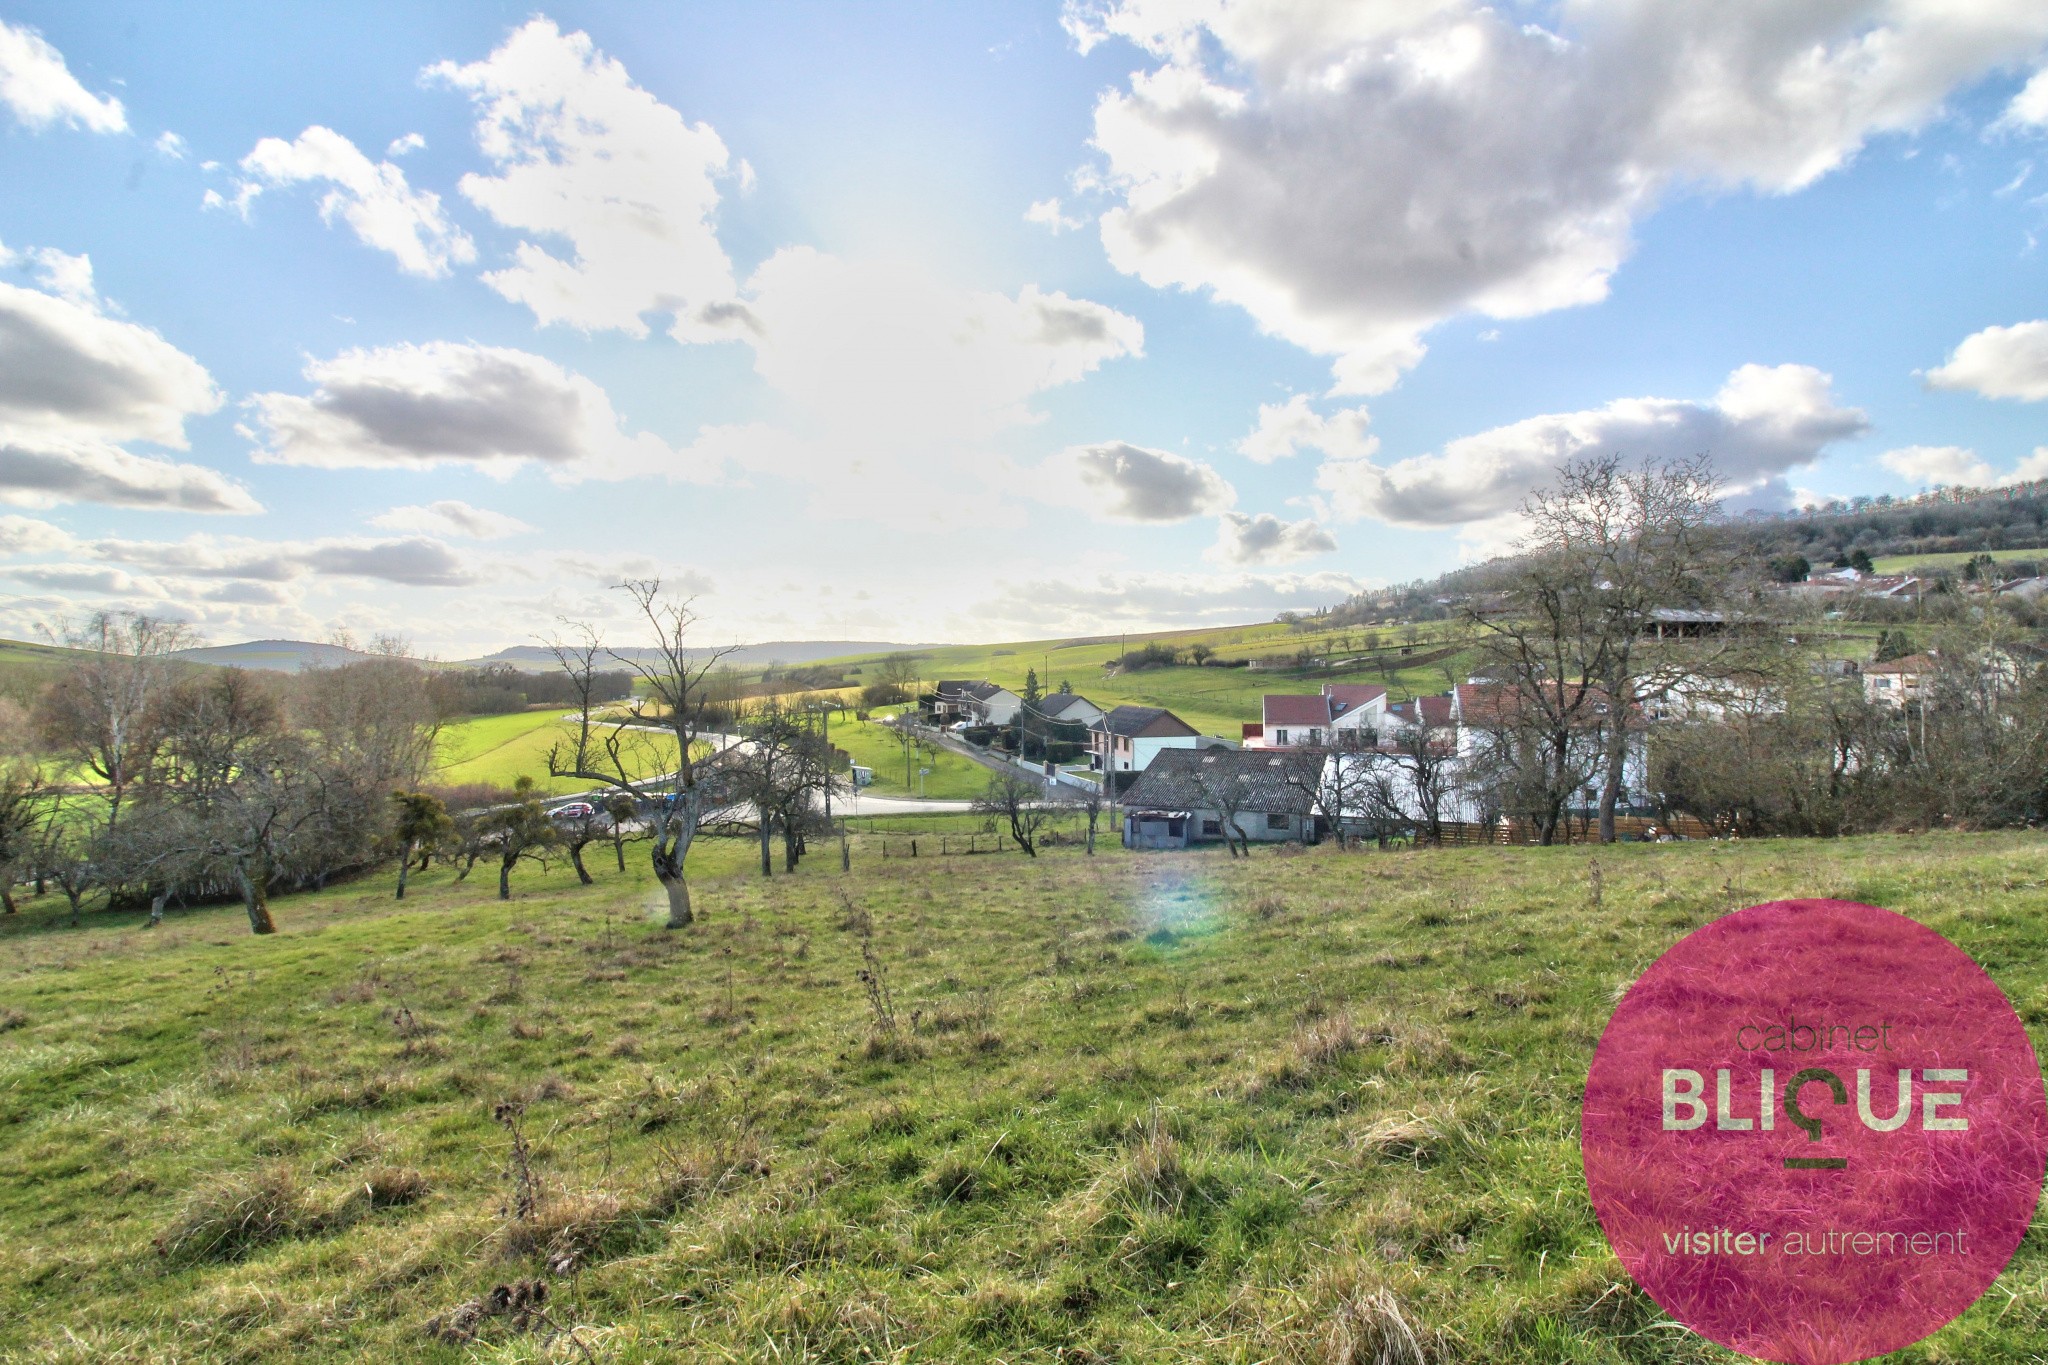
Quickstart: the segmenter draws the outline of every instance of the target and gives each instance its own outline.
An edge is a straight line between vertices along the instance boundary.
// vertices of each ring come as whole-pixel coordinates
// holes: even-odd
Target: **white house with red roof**
[[[1262,721],[1256,726],[1245,726],[1244,744],[1252,748],[1359,748],[1372,746],[1386,721],[1386,688],[1379,685],[1325,684],[1319,694],[1268,694],[1262,697]]]

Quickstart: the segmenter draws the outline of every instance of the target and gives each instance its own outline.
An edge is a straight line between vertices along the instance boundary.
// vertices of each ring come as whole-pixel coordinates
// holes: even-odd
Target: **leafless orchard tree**
[[[695,619],[689,599],[663,593],[659,579],[629,581],[620,588],[629,595],[653,643],[650,648],[621,655],[605,648],[593,626],[573,625],[574,640],[549,644],[560,664],[578,688],[576,737],[572,745],[558,745],[549,753],[549,774],[594,782],[630,799],[645,821],[653,871],[668,896],[667,928],[686,927],[694,921],[684,864],[712,797],[704,765],[692,753],[699,739],[707,680],[733,647],[697,651],[687,641]],[[646,690],[620,710],[600,715],[589,683],[601,654],[637,673]]]
[[[1606,709],[1598,812],[1600,841],[1614,841],[1616,808],[1624,786],[1631,717],[1672,686],[1709,670],[1724,638],[1659,640],[1655,630],[1659,608],[1713,609],[1726,607],[1735,562],[1723,538],[1713,534],[1719,511],[1719,481],[1706,457],[1629,466],[1616,455],[1571,462],[1562,467],[1555,485],[1533,494],[1522,509],[1531,531],[1523,549],[1570,581],[1559,586],[1590,593],[1591,611],[1571,614],[1586,632],[1577,647],[1584,678],[1596,683]]]
[[[46,745],[99,779],[106,792],[108,827],[118,824],[124,799],[149,767],[155,707],[175,679],[174,653],[197,642],[188,625],[131,611],[102,611],[43,633],[84,656],[40,698],[35,720]]]
[[[1614,456],[1566,463],[1552,486],[1533,494],[1519,509],[1529,527],[1501,598],[1477,601],[1466,611],[1490,671],[1504,689],[1486,768],[1503,788],[1504,803],[1532,820],[1542,843],[1553,842],[1573,796],[1590,781],[1598,781],[1600,837],[1612,841],[1616,806],[1622,794],[1632,720],[1645,701],[1707,665],[1699,641],[1658,642],[1653,629],[1658,607],[1714,607],[1722,604],[1733,564],[1711,530],[1718,511],[1716,478],[1706,458],[1631,466]]]
[[[993,773],[983,794],[974,801],[972,809],[976,813],[1005,821],[1013,838],[1024,853],[1035,859],[1037,837],[1052,813],[1038,785],[1019,773],[1005,771]]]

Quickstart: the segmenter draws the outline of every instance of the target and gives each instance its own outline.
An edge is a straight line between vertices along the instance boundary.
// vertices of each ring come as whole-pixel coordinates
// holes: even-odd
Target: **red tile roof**
[[[1344,684],[1324,684],[1323,695],[1332,703],[1331,709],[1334,714],[1343,714],[1369,704],[1385,695],[1387,688],[1378,685]]]
[[[1284,726],[1327,727],[1332,721],[1329,697],[1319,695],[1267,694],[1262,697],[1263,722],[1267,727]]]

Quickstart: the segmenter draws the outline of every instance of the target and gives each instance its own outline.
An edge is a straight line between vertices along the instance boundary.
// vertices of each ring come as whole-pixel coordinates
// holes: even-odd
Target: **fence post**
[[[911,852],[911,856],[914,860],[918,855],[918,846],[917,841],[914,837],[910,842]]]

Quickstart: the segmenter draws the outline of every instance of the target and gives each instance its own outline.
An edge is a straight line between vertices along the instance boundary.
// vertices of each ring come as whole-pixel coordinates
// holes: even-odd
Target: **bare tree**
[[[603,807],[607,822],[606,832],[614,847],[618,871],[622,874],[626,871],[625,844],[633,835],[629,832],[637,813],[633,799],[627,794],[614,792],[604,800]]]
[[[79,815],[60,819],[54,814],[44,823],[33,853],[37,878],[57,887],[66,897],[71,910],[70,923],[75,927],[81,923],[84,901],[110,889],[105,858],[105,828],[95,818]]]
[[[651,648],[610,656],[638,674],[646,694],[634,698],[622,711],[600,716],[588,685],[581,690],[574,745],[557,745],[549,755],[549,773],[598,783],[633,800],[645,820],[653,872],[668,896],[668,928],[687,927],[693,918],[684,864],[712,797],[706,766],[696,757],[707,681],[733,647],[696,651],[687,642],[695,618],[689,600],[664,595],[659,579],[629,581],[623,585],[654,642]],[[578,643],[552,646],[565,671],[577,678],[578,659],[590,659],[601,645],[593,628],[578,626]]]
[[[323,764],[367,790],[414,789],[431,768],[440,719],[422,669],[410,660],[382,653],[376,657],[335,667],[310,667],[293,681],[290,709],[293,721],[309,736]],[[389,637],[378,637],[379,650],[398,647]]]
[[[332,781],[303,737],[285,725],[276,697],[262,681],[241,670],[221,669],[175,689],[166,697],[158,762],[150,780],[169,789],[164,795],[179,809],[175,828],[190,841],[160,850],[164,857],[200,858],[209,871],[231,881],[241,894],[254,934],[269,934],[277,928],[268,903],[272,879],[292,865],[323,868],[338,843],[361,841],[359,852],[366,857],[373,836],[351,808],[361,796],[345,783]]]
[[[18,912],[12,889],[20,872],[33,864],[45,815],[42,785],[32,765],[24,764],[0,770],[0,905],[8,915]]]
[[[726,764],[731,794],[755,807],[758,819],[762,876],[772,875],[771,844],[774,830],[782,833],[786,871],[793,872],[807,847],[808,836],[823,826],[817,803],[831,781],[830,749],[817,725],[806,714],[772,700],[749,715],[740,728],[745,743]]]
[[[994,772],[984,793],[973,802],[973,812],[1005,821],[1019,849],[1035,859],[1038,834],[1052,813],[1037,785],[1014,771]]]
[[[1521,509],[1530,529],[1522,550],[1552,578],[1547,590],[1563,600],[1561,614],[1580,635],[1570,652],[1576,675],[1553,671],[1548,677],[1561,685],[1577,679],[1597,683],[1605,717],[1598,812],[1600,841],[1613,842],[1617,806],[1624,790],[1631,733],[1645,704],[1677,682],[1707,671],[1721,634],[1664,640],[1658,613],[1663,609],[1690,609],[1700,614],[1725,605],[1734,562],[1712,528],[1719,514],[1718,481],[1705,457],[1628,466],[1616,455],[1570,462],[1560,469],[1555,484],[1532,495]]]
[[[1240,822],[1246,795],[1233,770],[1216,777],[1198,770],[1194,775],[1194,783],[1203,808],[1217,810],[1219,825],[1231,857],[1250,856],[1248,835]]]
[[[589,873],[583,861],[583,849],[592,843],[610,836],[612,823],[609,817],[593,807],[591,811],[556,820],[555,825],[559,844],[567,853],[581,885],[594,885],[594,879]]]
[[[130,787],[147,772],[153,740],[153,710],[174,679],[172,654],[196,641],[188,625],[131,611],[102,611],[46,634],[84,656],[41,696],[36,721],[46,744],[98,778],[105,791],[109,827],[117,823]]]

